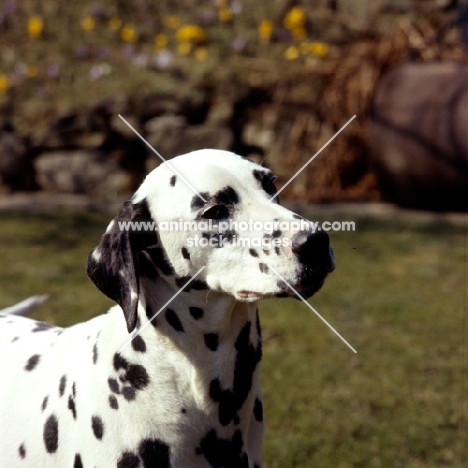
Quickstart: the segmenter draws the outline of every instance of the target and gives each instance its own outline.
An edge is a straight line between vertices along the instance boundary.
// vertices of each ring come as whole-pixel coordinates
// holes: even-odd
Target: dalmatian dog
[[[299,216],[279,205],[271,171],[233,153],[216,150],[200,150],[170,160],[150,173],[132,198],[123,206],[87,259],[87,273],[99,290],[118,303],[105,314],[65,329],[7,313],[0,314],[0,468],[209,468],[260,468],[262,464],[263,408],[259,378],[262,344],[257,305],[262,298],[293,296],[290,285],[305,298],[317,292],[335,264],[326,232],[296,227],[284,228],[299,220]],[[268,221],[284,227],[263,232],[251,226],[241,232],[241,221],[249,227],[249,220]],[[192,221],[191,229],[163,229],[163,223]],[[237,242],[240,237],[251,240],[250,244]],[[141,229],[149,224],[159,228]]]

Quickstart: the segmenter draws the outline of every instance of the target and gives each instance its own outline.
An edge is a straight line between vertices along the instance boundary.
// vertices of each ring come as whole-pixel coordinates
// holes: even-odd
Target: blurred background
[[[264,303],[261,310],[265,344],[263,371],[266,423],[265,467],[411,467],[463,467],[467,454],[466,303],[466,213],[468,201],[468,0],[204,0],[67,1],[0,0],[0,307],[6,307],[30,295],[48,293],[50,298],[34,317],[64,326],[96,316],[112,304],[85,278],[84,265],[88,251],[95,246],[120,203],[132,194],[146,174],[161,162],[119,117],[119,113],[166,158],[204,147],[232,150],[274,170],[279,189],[355,114],[356,118],[281,194],[282,202],[312,220],[355,220],[356,232],[331,232],[338,268],[311,302],[359,352],[355,356],[297,301],[283,299]]]

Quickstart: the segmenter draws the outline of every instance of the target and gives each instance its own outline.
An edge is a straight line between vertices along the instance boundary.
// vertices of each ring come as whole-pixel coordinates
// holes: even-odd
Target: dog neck
[[[261,339],[258,318],[258,302],[239,302],[230,295],[210,290],[192,290],[183,293],[174,283],[160,279],[157,287],[152,283],[148,286],[143,279],[141,286],[140,306],[138,310],[140,327],[150,321],[148,328],[153,329],[159,337],[163,336],[183,353],[192,357],[196,348],[202,356],[204,361],[210,356],[219,363],[223,359],[218,354],[218,349],[223,351],[222,356],[230,355],[229,348],[236,352],[236,342],[241,332],[245,327],[249,327],[249,333],[243,332],[248,335],[250,345],[259,346]]]

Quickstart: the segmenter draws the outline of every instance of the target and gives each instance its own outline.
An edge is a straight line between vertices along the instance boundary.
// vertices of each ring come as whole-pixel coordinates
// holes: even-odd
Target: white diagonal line
[[[203,266],[180,288],[179,291],[170,298],[153,316],[150,320],[143,325],[137,333],[120,348],[119,353],[121,353],[133,340],[137,336],[158,316],[160,312],[172,302],[199,274],[207,266]]]
[[[333,332],[355,353],[358,352],[344,339],[342,335],[323,318],[300,294],[272,267],[269,265],[267,265],[288,287],[303,301],[305,305],[311,309]]]
[[[272,196],[269,200],[270,201],[274,198],[290,184],[307,166],[310,162],[314,159],[341,133],[356,117],[355,114],[340,130],[335,133],[333,137],[332,137],[303,165],[289,180],[286,184],[284,184],[280,190],[276,192],[276,194]]]
[[[203,196],[179,173],[170,163],[134,128],[121,114],[118,114],[118,117],[138,136],[157,156],[164,162],[168,165],[170,169],[180,177],[185,183],[203,202],[207,202]]]

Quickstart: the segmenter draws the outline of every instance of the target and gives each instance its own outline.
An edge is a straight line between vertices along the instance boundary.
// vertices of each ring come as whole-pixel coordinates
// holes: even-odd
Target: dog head
[[[309,297],[320,289],[328,273],[334,269],[335,262],[327,234],[314,225],[280,205],[273,182],[275,177],[268,169],[232,153],[218,150],[200,150],[173,159],[151,172],[131,200],[125,202],[117,217],[110,223],[100,243],[88,256],[87,272],[98,288],[123,308],[129,332],[135,328],[141,275],[164,278],[182,287],[198,272],[189,289],[210,289],[233,296],[237,301],[254,301],[267,297],[294,295],[292,287],[304,297]]]

